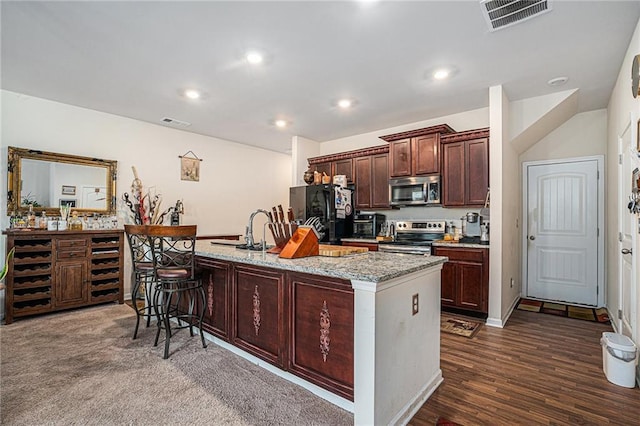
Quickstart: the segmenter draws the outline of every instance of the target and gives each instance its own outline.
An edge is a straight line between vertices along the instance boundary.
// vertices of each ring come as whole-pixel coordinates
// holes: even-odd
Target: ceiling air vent
[[[166,117],[161,120],[163,123],[181,127],[187,127],[191,125],[191,123],[171,118],[167,117]]]
[[[481,7],[486,21],[491,32],[519,23],[547,12],[551,10],[551,0],[480,0]]]

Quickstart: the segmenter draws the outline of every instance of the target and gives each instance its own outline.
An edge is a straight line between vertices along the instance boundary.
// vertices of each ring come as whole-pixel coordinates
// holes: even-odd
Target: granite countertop
[[[443,263],[447,261],[447,257],[435,256],[425,256],[377,252],[370,252],[340,257],[332,257],[316,256],[293,259],[280,258],[275,254],[264,253],[260,251],[242,250],[231,246],[219,244],[212,244],[208,240],[197,241],[195,251],[198,256],[297,272],[327,276],[350,280],[357,280],[373,282],[382,282]]]

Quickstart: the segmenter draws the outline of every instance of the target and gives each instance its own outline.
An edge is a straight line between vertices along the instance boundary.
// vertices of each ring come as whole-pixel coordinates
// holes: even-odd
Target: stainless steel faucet
[[[258,213],[262,213],[266,215],[271,223],[271,217],[270,219],[268,211],[262,209],[258,209],[251,214],[249,220],[246,230],[245,237],[245,241],[247,248],[254,248],[255,244],[253,236],[253,222],[254,218]],[[263,231],[263,238],[261,243],[263,248],[266,244],[264,232]],[[264,227],[263,230],[264,231]]]

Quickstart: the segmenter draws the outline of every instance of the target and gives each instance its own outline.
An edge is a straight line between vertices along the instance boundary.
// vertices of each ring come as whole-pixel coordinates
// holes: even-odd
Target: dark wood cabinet
[[[353,392],[354,306],[353,290],[349,281],[293,273],[289,275],[290,307],[289,313],[290,329],[290,360],[289,369],[307,380],[346,398],[353,398]]]
[[[378,251],[378,244],[376,243],[370,243],[346,241],[342,241],[342,246],[362,247],[366,248],[370,251]]]
[[[208,332],[224,340],[229,341],[230,314],[231,294],[231,266],[229,263],[205,258],[198,258],[196,265],[201,278],[205,295],[205,310],[203,316],[203,328]],[[199,313],[200,305],[196,304],[197,313]]]
[[[15,318],[112,301],[124,302],[123,285],[123,260],[124,244],[122,231],[46,231],[34,230],[27,232],[19,230],[7,230],[7,252],[15,247],[14,256],[10,262],[6,278],[5,303],[5,324],[11,324]]]
[[[56,250],[56,258],[54,280],[54,300],[53,304],[54,308],[70,308],[85,305],[89,299],[88,273],[89,267],[89,258],[87,254],[88,245],[89,245],[87,238],[78,236],[73,238],[64,238],[62,237],[54,239]]]
[[[440,134],[428,134],[390,142],[389,150],[390,158],[390,177],[402,177],[433,174],[438,174],[440,171]]]
[[[329,175],[327,176],[332,176],[332,163],[330,162],[326,162],[322,163],[319,163],[312,166],[312,170],[315,171],[320,172],[318,173]]]
[[[332,176],[339,175],[345,175],[348,183],[354,183],[353,163],[353,159],[351,158],[343,159],[332,162],[332,169],[333,173]]]
[[[205,330],[228,341],[233,345],[255,356],[321,387],[353,401],[354,296],[350,281],[301,273],[288,272],[257,266],[223,261],[197,256],[196,260],[207,298],[203,323]]]
[[[441,274],[441,297],[442,305],[462,309],[484,313],[488,313],[488,302],[489,270],[488,249],[476,248],[452,248],[435,246],[433,255],[449,257],[449,261],[444,264]]]
[[[389,191],[388,187],[389,171],[389,157],[387,153],[362,157],[354,158],[354,174],[356,183],[355,198],[355,205],[356,209],[372,208],[382,209],[389,208]]]
[[[483,206],[489,186],[489,141],[488,137],[468,139],[462,138],[444,137],[442,143],[442,203],[444,207],[469,206]]]
[[[235,345],[279,367],[285,367],[286,326],[285,317],[285,281],[283,272],[264,268],[259,268],[243,265],[235,265],[234,270],[233,290],[233,315],[232,340]]]
[[[338,160],[322,162],[311,165],[310,167],[312,171],[316,171],[322,174],[325,173],[332,178],[336,175],[345,175],[348,183],[354,183],[354,162],[352,158],[347,158]]]

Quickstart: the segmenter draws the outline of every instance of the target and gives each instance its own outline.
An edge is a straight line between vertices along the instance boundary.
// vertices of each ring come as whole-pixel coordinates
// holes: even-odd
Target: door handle
[[[621,250],[621,253],[624,254],[631,254],[633,253],[632,249],[627,249],[625,248]]]
[[[530,237],[529,235],[529,239],[532,241],[535,240],[535,236],[531,235]]]

